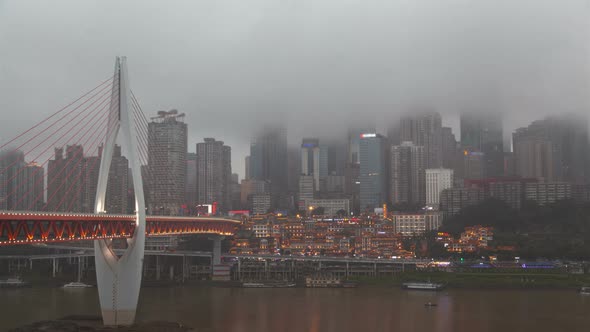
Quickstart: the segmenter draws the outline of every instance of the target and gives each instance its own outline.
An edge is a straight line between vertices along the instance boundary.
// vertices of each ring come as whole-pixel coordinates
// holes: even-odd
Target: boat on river
[[[296,284],[295,283],[287,282],[245,282],[241,284],[243,288],[291,288],[296,286]]]
[[[579,293],[582,295],[590,295],[590,286],[585,286],[580,288]]]
[[[64,285],[63,288],[90,288],[94,286],[90,285],[89,285],[82,282],[71,282]]]
[[[28,287],[31,285],[28,283],[23,281],[19,278],[7,278],[9,279],[0,280],[0,288],[19,288]]]
[[[407,282],[402,284],[402,288],[410,290],[420,290],[437,291],[442,289],[446,286],[445,285],[441,283],[423,282]]]

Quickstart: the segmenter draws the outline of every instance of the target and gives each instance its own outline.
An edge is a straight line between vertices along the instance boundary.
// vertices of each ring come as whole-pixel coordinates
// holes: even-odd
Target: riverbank
[[[533,273],[504,273],[494,272],[490,273],[438,272],[404,272],[398,274],[394,277],[381,278],[369,277],[354,277],[350,280],[358,281],[361,285],[377,287],[382,286],[401,286],[403,282],[416,281],[428,281],[436,283],[444,283],[450,288],[481,289],[577,289],[586,285],[590,285],[590,275],[553,274]]]
[[[51,332],[75,332],[79,331],[92,332],[160,332],[164,331],[169,332],[184,332],[199,331],[175,322],[151,322],[135,324],[131,326],[110,327],[102,326],[102,318],[93,316],[69,316],[58,320],[44,321],[37,322],[13,329],[8,332],[34,332],[38,331]]]

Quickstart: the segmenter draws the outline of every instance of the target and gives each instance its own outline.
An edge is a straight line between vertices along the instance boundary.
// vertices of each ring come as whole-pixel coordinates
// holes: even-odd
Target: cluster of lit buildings
[[[275,254],[349,256],[372,257],[409,257],[415,254],[408,248],[404,248],[402,244],[404,238],[419,236],[428,231],[436,230],[440,224],[440,213],[435,211],[406,214],[396,213],[387,218],[383,216],[377,216],[358,218],[302,218],[270,215],[258,216],[247,219],[236,234],[231,252],[238,254]]]
[[[439,232],[437,235],[437,242],[442,243],[448,252],[459,253],[472,253],[482,249],[493,249],[489,246],[494,237],[493,228],[479,225],[471,226],[465,227],[465,230],[461,234],[459,238],[455,239],[449,233]]]

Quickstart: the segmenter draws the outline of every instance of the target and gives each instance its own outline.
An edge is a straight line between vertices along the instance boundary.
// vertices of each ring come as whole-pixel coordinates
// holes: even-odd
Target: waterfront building
[[[430,211],[423,213],[394,213],[392,217],[395,228],[395,233],[404,236],[415,236],[423,234],[428,231],[435,230],[439,228],[441,224],[441,213],[437,211]]]
[[[313,208],[311,209],[323,208],[324,210],[323,215],[328,216],[336,216],[340,212],[344,212],[346,216],[350,215],[350,199],[312,199],[306,201],[306,209]]]
[[[266,214],[271,208],[271,195],[269,194],[255,194],[253,195],[252,196],[252,212],[254,215],[261,214]]]

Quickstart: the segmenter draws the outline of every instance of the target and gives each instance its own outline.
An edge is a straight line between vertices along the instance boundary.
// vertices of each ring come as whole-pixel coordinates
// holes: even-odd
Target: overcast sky
[[[35,120],[52,113],[111,75],[116,55],[127,55],[132,89],[149,116],[158,110],[175,108],[186,113],[189,127],[189,152],[204,137],[214,137],[232,146],[234,172],[244,175],[243,157],[248,153],[252,126],[262,119],[276,118],[288,121],[290,143],[297,144],[302,135],[313,135],[345,129],[347,121],[374,120],[381,132],[399,113],[416,106],[434,108],[443,114],[445,124],[452,126],[459,138],[457,112],[464,111],[505,113],[505,137],[515,128],[551,113],[572,112],[587,113],[589,109],[590,1],[576,0],[272,0],[116,1],[0,1],[0,111],[4,116],[0,125],[0,139],[5,140],[32,126]]]

